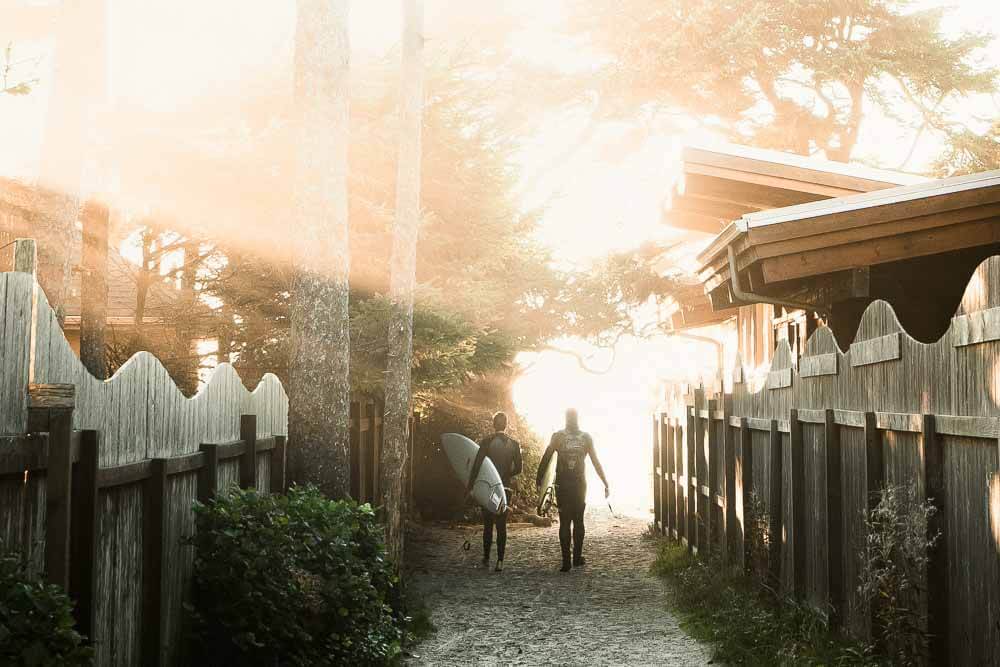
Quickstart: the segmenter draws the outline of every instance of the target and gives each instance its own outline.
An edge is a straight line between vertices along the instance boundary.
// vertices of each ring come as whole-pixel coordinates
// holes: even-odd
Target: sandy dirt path
[[[662,583],[647,571],[654,558],[655,542],[643,536],[648,524],[640,518],[614,518],[606,508],[594,508],[587,511],[586,566],[568,573],[559,573],[558,525],[542,528],[520,523],[510,525],[504,573],[481,568],[481,527],[414,526],[407,543],[410,580],[427,605],[438,632],[410,649],[409,665],[708,665],[708,651],[685,634],[668,610]],[[461,549],[466,538],[473,544],[469,552]]]

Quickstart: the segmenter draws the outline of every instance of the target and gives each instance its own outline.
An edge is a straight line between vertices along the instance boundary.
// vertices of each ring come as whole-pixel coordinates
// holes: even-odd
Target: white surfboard
[[[472,496],[477,503],[491,513],[498,514],[507,510],[507,500],[501,479],[491,460],[487,457],[484,459],[472,488]],[[463,486],[467,486],[479,447],[475,442],[460,434],[448,433],[442,435],[442,447],[452,467]]]
[[[540,489],[539,503],[536,509],[538,516],[547,516],[552,507],[557,504],[555,483],[555,477],[558,453],[553,452],[542,478]]]

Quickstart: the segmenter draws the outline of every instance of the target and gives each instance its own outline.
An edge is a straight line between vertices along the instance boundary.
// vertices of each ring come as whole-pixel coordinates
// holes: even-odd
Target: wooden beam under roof
[[[695,196],[740,205],[759,210],[765,210],[815,201],[823,198],[812,194],[794,190],[765,186],[727,178],[685,172],[681,196]]]
[[[722,221],[728,221],[759,210],[754,207],[713,198],[685,194],[674,199],[672,209],[674,211],[694,213],[715,218]]]
[[[662,220],[666,226],[676,229],[711,235],[717,233],[723,223],[723,219],[713,216],[685,210],[669,209],[663,212]]]
[[[1000,219],[995,218],[990,220],[979,220],[911,233],[876,238],[829,248],[814,249],[763,260],[761,266],[765,280],[770,283],[825,274],[852,268],[877,265],[915,257],[938,254],[978,246],[1000,244]]]

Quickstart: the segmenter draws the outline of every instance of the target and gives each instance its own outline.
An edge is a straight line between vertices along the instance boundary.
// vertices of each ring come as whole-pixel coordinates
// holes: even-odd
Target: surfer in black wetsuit
[[[472,487],[484,459],[487,455],[495,467],[506,490],[509,509],[511,496],[510,481],[522,471],[521,449],[518,442],[506,434],[508,420],[505,413],[499,412],[493,416],[494,433],[478,442],[480,449],[474,462],[469,480],[467,492],[471,494]],[[494,524],[496,528],[497,546],[497,559],[495,571],[502,573],[507,533],[506,529],[507,511],[495,515],[483,508],[484,529],[483,534],[483,566],[488,567],[492,542]]]
[[[605,488],[605,497],[609,496],[609,486],[602,467],[597,457],[591,436],[579,428],[577,410],[571,409],[566,411],[566,428],[553,434],[549,445],[542,456],[536,479],[536,487],[540,489],[543,476],[553,453],[557,453],[555,485],[559,509],[559,533],[562,556],[561,572],[568,572],[572,566],[579,567],[586,563],[582,555],[583,540],[585,535],[584,516],[586,501],[585,459],[588,455]],[[572,527],[572,563],[570,559],[571,523]]]

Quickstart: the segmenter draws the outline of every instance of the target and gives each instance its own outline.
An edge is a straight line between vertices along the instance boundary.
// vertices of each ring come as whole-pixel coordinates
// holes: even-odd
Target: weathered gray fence
[[[922,601],[928,611],[934,664],[1000,664],[1000,311],[1000,257],[990,258],[976,270],[948,332],[935,344],[921,344],[903,330],[889,304],[874,302],[863,316],[855,341],[843,352],[827,328],[813,334],[796,368],[786,343],[781,344],[762,387],[750,387],[741,368],[735,372],[732,394],[700,387],[654,418],[654,513],[659,528],[701,553],[715,551],[734,562],[746,566],[745,516],[752,493],[767,507],[774,539],[770,563],[783,591],[830,613],[833,621],[860,635],[870,633],[870,612],[856,599],[861,554],[865,538],[864,515],[883,483],[910,485],[939,509],[927,531],[942,535],[931,553]]]
[[[223,363],[196,397],[184,398],[156,358],[144,352],[134,356],[107,382],[89,376],[69,346],[44,295],[30,273],[0,273],[0,539],[26,552],[33,567],[55,582],[65,585],[77,601],[82,629],[96,641],[98,665],[156,665],[182,662],[182,601],[190,582],[193,554],[180,540],[193,532],[192,502],[232,483],[268,490],[284,486],[284,437],[287,432],[287,397],[276,376],[266,375],[253,392],[247,390],[232,367]],[[17,266],[31,267],[22,253]]]

